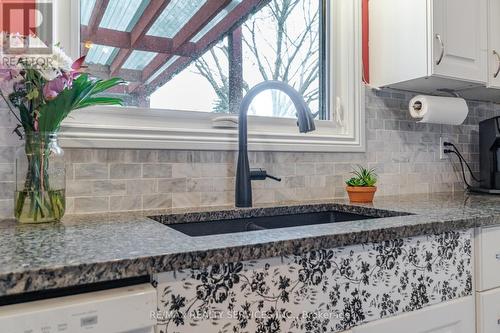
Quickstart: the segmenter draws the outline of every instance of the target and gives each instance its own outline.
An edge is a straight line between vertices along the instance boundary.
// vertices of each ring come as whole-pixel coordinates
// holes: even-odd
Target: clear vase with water
[[[18,222],[23,223],[43,223],[60,221],[64,214],[65,210],[65,167],[64,152],[59,145],[57,133],[48,133],[34,132],[32,133],[26,133],[24,145],[17,150],[16,155],[15,173],[16,175],[16,189],[14,201],[14,214]]]

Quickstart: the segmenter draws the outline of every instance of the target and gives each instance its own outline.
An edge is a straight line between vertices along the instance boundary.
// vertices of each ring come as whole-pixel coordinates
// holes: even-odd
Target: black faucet
[[[287,94],[291,99],[297,111],[298,122],[297,123],[300,133],[307,133],[315,130],[314,117],[303,97],[292,87],[284,82],[276,81],[265,81],[251,88],[242,101],[239,112],[239,151],[236,176],[235,203],[235,207],[252,207],[252,193],[251,180],[262,180],[269,178],[277,181],[281,181],[281,179],[267,174],[266,170],[260,169],[251,171],[249,166],[247,142],[248,140],[247,117],[248,110],[252,101],[256,95],[265,90],[274,89],[279,90]]]

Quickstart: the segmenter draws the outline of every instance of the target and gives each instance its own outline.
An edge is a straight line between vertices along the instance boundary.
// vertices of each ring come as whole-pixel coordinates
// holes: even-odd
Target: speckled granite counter
[[[63,224],[29,225],[18,225],[11,221],[0,221],[0,296],[107,281],[190,267],[199,267],[221,262],[249,260],[302,252],[320,248],[329,248],[373,241],[441,232],[500,223],[500,197],[456,194],[438,194],[395,197],[379,197],[373,205],[352,205],[342,201],[298,203],[252,209],[236,209],[228,207],[203,209],[203,213],[192,211],[173,211],[117,215],[70,217]],[[207,236],[192,238],[145,217],[157,213],[172,214],[164,223],[190,222],[214,218],[225,219],[229,218],[328,210],[335,209],[374,216],[400,216],[339,223],[221,235]],[[415,215],[403,215],[408,212]]]

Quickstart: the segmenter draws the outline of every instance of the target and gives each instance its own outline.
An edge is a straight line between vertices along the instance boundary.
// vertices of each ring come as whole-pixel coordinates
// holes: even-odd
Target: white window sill
[[[171,149],[194,150],[238,150],[238,128],[213,128],[212,119],[221,116],[221,114],[148,109],[107,107],[95,107],[74,112],[63,124],[60,137],[63,146],[69,148],[106,148],[129,149]],[[249,116],[249,150],[256,151],[296,151],[319,152],[361,152],[365,151],[364,132],[360,126],[355,126],[353,135],[339,133],[333,127],[333,123],[329,121],[316,121],[316,131],[306,134],[299,134],[295,119],[285,119]],[[353,123],[363,123],[358,120]]]

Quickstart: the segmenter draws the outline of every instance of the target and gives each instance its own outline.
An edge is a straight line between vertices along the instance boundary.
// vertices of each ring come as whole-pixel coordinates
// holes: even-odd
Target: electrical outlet
[[[445,148],[446,149],[449,149],[449,147],[445,147],[444,144],[444,142],[450,142],[449,138],[445,136],[441,136],[443,137],[440,137],[439,148],[439,157],[441,160],[446,159],[447,159],[449,154],[444,153]]]

